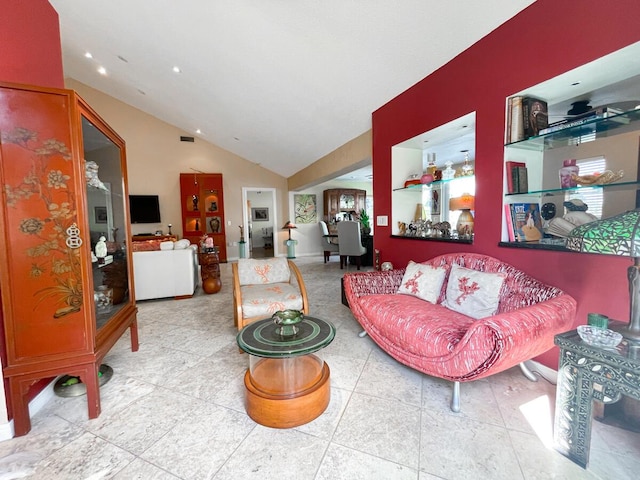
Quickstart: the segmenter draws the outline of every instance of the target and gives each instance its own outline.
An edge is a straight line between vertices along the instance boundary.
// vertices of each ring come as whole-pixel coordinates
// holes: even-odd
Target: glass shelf
[[[440,185],[453,182],[460,180],[474,178],[474,175],[469,175],[452,178],[454,179],[449,179],[434,181],[428,184],[418,184],[410,185],[406,187],[402,187],[393,189],[393,191],[413,191],[422,192],[425,188],[428,189]]]
[[[567,146],[567,141],[574,138],[578,139],[587,135],[596,134],[600,138],[625,132],[638,127],[629,125],[640,120],[640,108],[604,118],[595,118],[587,120],[579,125],[571,126],[552,132],[532,137],[505,145],[506,147],[515,148],[526,150],[541,151],[558,147]]]
[[[566,252],[575,253],[580,253],[567,249],[564,245],[549,243],[527,242],[506,242],[502,241],[498,243],[498,247],[514,248],[534,250],[545,250]]]
[[[474,239],[447,238],[439,237],[426,237],[403,235],[391,235],[392,238],[403,239],[410,239],[424,241],[432,241],[453,243],[472,244]]]
[[[520,193],[505,194],[505,197],[515,197],[539,194],[543,194],[552,195],[560,193],[565,193],[597,189],[606,189],[610,191],[622,190],[626,190],[640,187],[640,181],[634,181],[632,182],[623,182],[599,185],[587,185],[568,188],[558,188],[537,190],[533,190],[528,192]]]

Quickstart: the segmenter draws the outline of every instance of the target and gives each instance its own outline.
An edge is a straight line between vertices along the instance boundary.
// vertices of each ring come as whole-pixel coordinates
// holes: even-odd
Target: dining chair
[[[342,221],[337,224],[340,261],[340,268],[342,269],[344,265],[348,265],[349,257],[353,257],[355,261],[358,270],[360,270],[363,255],[367,253],[367,249],[362,244],[360,226],[360,222],[354,221]]]
[[[338,239],[334,237],[329,237],[329,233],[327,224],[323,221],[319,221],[319,228],[321,233],[322,239],[322,243],[324,251],[324,263],[328,262],[331,254],[339,254],[339,250]]]

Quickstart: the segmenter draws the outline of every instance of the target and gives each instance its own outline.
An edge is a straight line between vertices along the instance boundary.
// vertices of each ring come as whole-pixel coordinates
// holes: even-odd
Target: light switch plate
[[[379,226],[388,226],[388,216],[384,215],[382,215],[376,217],[376,225]]]

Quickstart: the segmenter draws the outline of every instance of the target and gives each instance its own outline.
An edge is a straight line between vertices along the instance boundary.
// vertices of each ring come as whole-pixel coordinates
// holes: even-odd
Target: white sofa
[[[199,283],[199,271],[196,245],[191,245],[185,249],[171,250],[133,251],[133,274],[136,300],[156,299],[168,297],[185,298],[193,295]]]

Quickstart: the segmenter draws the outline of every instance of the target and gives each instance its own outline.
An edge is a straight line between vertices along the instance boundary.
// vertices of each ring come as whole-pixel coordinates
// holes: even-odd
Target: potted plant
[[[364,209],[360,211],[359,218],[360,224],[361,222],[362,233],[368,236],[371,232],[370,218],[366,211]]]

